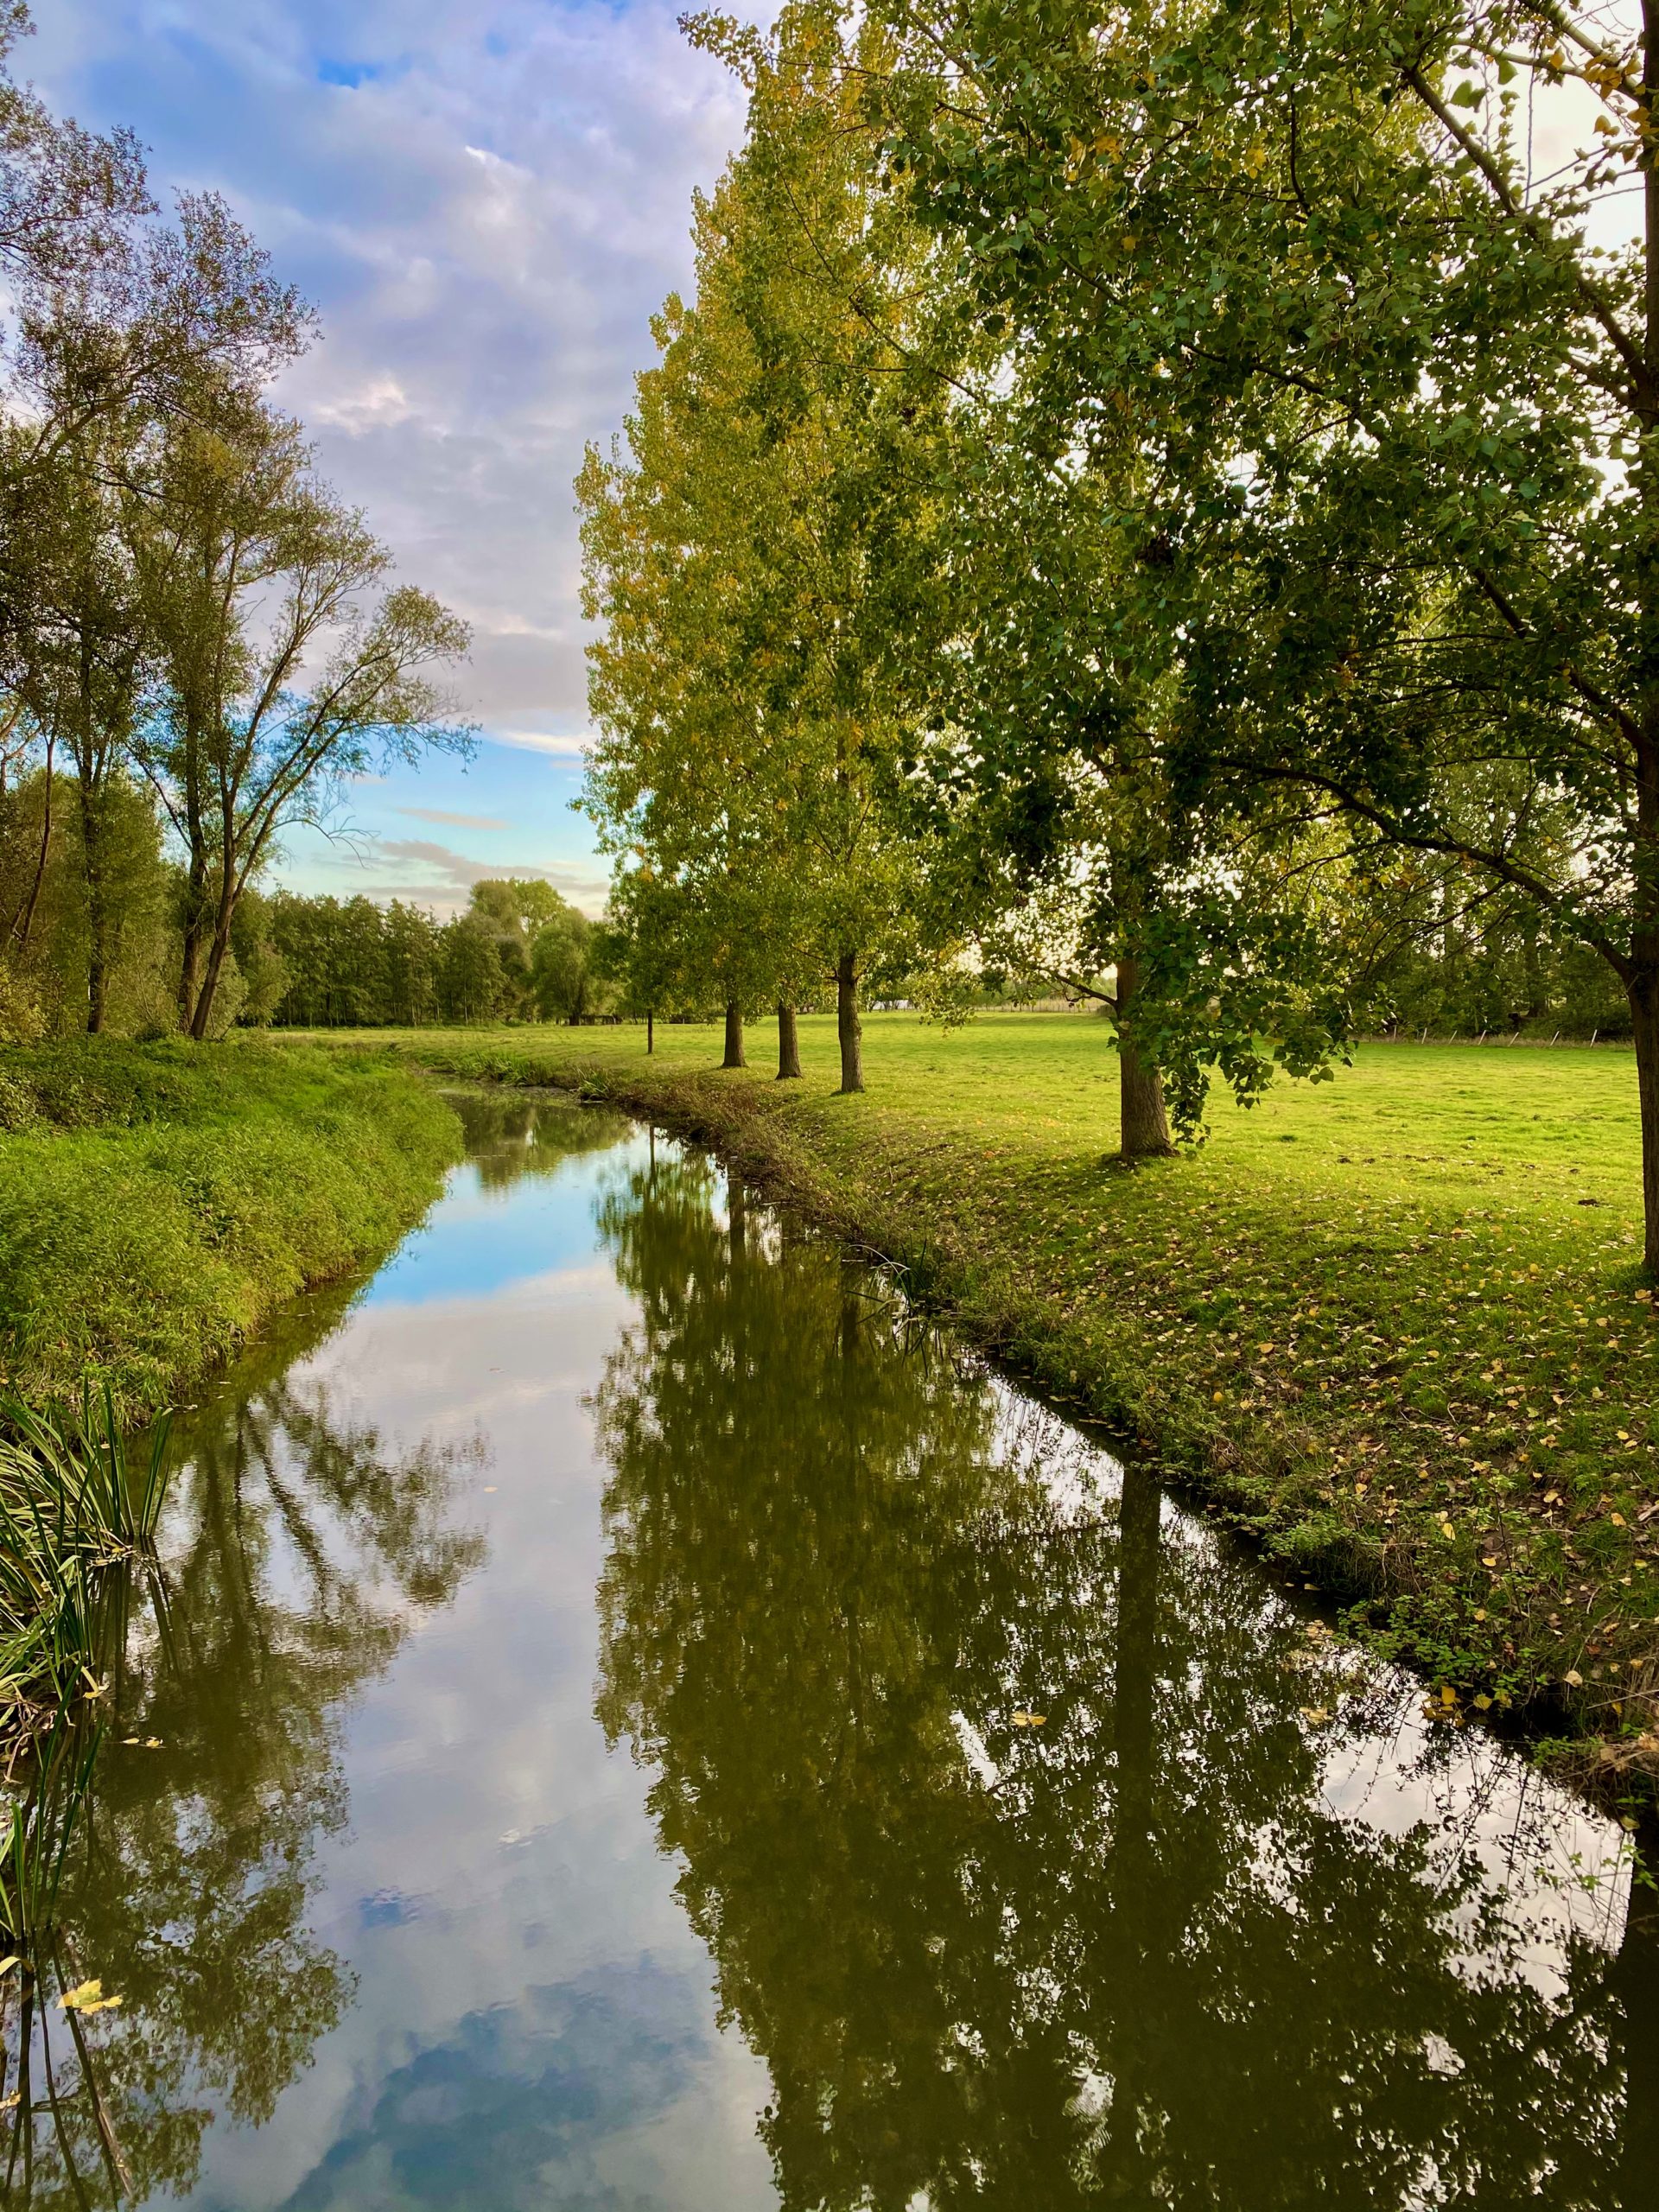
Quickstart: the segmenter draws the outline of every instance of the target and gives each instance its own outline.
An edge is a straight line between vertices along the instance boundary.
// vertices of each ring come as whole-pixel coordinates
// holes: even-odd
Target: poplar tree
[[[693,19],[692,35],[738,66],[752,90],[749,139],[714,196],[698,203],[696,303],[671,302],[655,327],[661,361],[641,378],[626,454],[590,455],[582,480],[590,614],[604,626],[593,653],[594,711],[601,728],[588,798],[613,847],[692,892],[681,909],[707,929],[730,1007],[774,988],[780,1002],[780,1073],[791,1071],[790,1006],[811,971],[836,986],[842,1090],[863,1089],[858,992],[870,963],[914,956],[918,852],[908,837],[903,781],[921,700],[915,677],[940,618],[934,462],[945,386],[904,344],[923,276],[920,238],[883,202],[843,72],[833,14],[797,6],[769,41],[714,18]]]
[[[1087,446],[1108,420],[1132,423],[1153,466],[1118,518],[1124,543],[1185,645],[1183,797],[1247,808],[1288,789],[1341,813],[1356,843],[1446,863],[1522,900],[1550,934],[1588,948],[1624,991],[1636,1046],[1649,1266],[1659,1268],[1659,10],[1643,5],[1638,37],[1556,4],[1351,0],[1319,10],[1272,4],[1096,7],[1091,0],[887,0],[907,54],[884,87],[892,151],[912,197],[952,245],[985,322],[1007,331],[1046,392],[1052,439]],[[1579,141],[1565,163],[1535,161],[1535,125]],[[1605,243],[1614,194],[1635,218],[1630,244]]]

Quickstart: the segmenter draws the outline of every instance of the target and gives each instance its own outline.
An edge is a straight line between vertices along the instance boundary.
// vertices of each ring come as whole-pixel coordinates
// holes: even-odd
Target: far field
[[[1425,1666],[1447,1712],[1560,1697],[1605,1745],[1603,1763],[1659,1767],[1652,1694],[1659,1688],[1659,1318],[1640,1276],[1634,1063],[1618,1049],[1370,1045],[1332,1085],[1281,1085],[1249,1113],[1217,1096],[1208,1145],[1176,1160],[1126,1173],[1116,1162],[1116,1065],[1105,1024],[1092,1016],[993,1014],[950,1034],[896,1014],[866,1018],[867,1095],[837,1097],[833,1022],[803,1020],[804,1083],[776,1084],[771,1026],[753,1025],[748,1071],[721,1074],[716,1027],[659,1026],[649,1059],[642,1027],[354,1033],[437,1067],[520,1080],[580,1081],[707,1135],[830,1224],[893,1255],[976,1335],[1076,1403],[1147,1440],[1175,1474],[1266,1542],[1294,1576],[1367,1601],[1373,1633]]]

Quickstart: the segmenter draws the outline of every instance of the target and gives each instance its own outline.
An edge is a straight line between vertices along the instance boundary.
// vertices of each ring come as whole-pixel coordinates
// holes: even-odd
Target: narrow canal
[[[707,1161],[609,1116],[521,1094],[464,1101],[473,1153],[430,1217],[366,1287],[314,1298],[182,1420],[160,1573],[112,1633],[108,1720],[65,1862],[60,1957],[122,2004],[102,2013],[7,2013],[6,2204],[186,2204],[219,2212],[749,2212],[749,2208],[1649,2208],[1659,2202],[1659,1916],[1618,1827],[1545,1783],[1491,1734],[1431,1719],[1421,1684],[1357,1657],[1257,1567],[1080,1434],[905,1313],[885,1279],[733,1192]]]

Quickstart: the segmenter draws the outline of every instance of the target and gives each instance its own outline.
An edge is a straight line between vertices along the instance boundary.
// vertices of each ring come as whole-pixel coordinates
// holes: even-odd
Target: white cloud
[[[609,880],[601,865],[575,862],[546,866],[530,861],[481,860],[429,840],[378,838],[363,842],[357,858],[346,864],[356,876],[350,893],[380,899],[400,899],[450,915],[466,906],[473,886],[481,880],[513,876],[545,881],[584,911],[595,916],[604,908]]]
[[[402,805],[392,810],[398,815],[435,825],[492,831],[505,830],[510,825],[505,819],[418,806]]]
[[[563,758],[582,759],[593,741],[589,735],[554,734],[526,730],[507,730],[495,729],[484,732],[486,741],[500,744],[514,749],[534,752]]]
[[[321,469],[391,545],[404,578],[431,588],[474,625],[475,647],[459,684],[464,706],[510,746],[575,760],[582,741],[541,735],[537,724],[581,726],[587,706],[572,483],[587,442],[608,440],[631,403],[632,374],[650,358],[647,316],[690,275],[690,193],[712,183],[743,124],[741,91],[716,62],[687,47],[674,22],[678,0],[642,0],[620,10],[595,0],[53,0],[28,63],[52,101],[92,124],[131,123],[149,145],[156,186],[220,188],[323,314],[324,340],[287,378],[282,397],[313,429]]]

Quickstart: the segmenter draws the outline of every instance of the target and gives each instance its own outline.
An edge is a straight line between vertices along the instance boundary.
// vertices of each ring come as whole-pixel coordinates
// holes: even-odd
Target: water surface
[[[616,2212],[993,2206],[1649,2208],[1659,2202],[1659,1941],[1618,1828],[1540,1781],[1495,1738],[1430,1719],[1419,1683],[1363,1661],[1158,1489],[908,1315],[884,1278],[750,1204],[699,1157],[573,1103],[505,1096],[467,1101],[473,1155],[426,1223],[365,1287],[315,1298],[186,1418],[156,1583],[136,1589],[59,1910],[58,1969],[124,2000],[96,2018],[32,2010],[25,2094],[14,1976],[9,1986],[6,2204]]]

